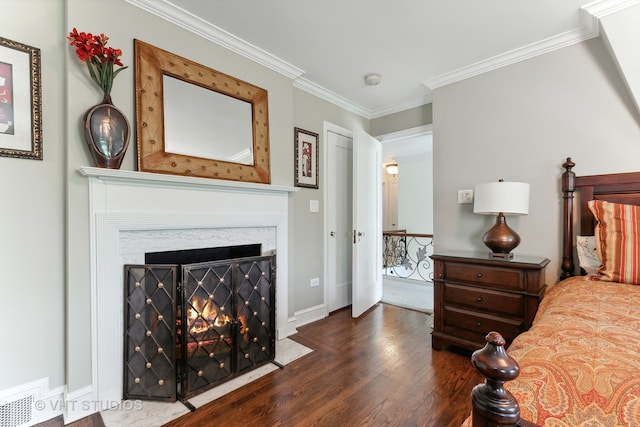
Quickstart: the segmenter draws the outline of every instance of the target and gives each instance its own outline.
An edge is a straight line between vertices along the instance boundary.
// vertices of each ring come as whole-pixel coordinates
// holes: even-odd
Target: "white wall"
[[[1,200],[0,221],[2,279],[0,283],[3,305],[0,314],[2,349],[0,353],[0,390],[43,378],[49,378],[51,388],[64,385],[64,292],[65,204],[64,189],[65,177],[64,158],[67,139],[62,125],[65,116],[64,87],[64,38],[62,0],[43,1],[39,0],[2,0],[2,26],[0,37],[41,49],[41,64],[43,161],[0,157]]]
[[[625,83],[631,94],[637,108],[640,112],[640,55],[638,55],[638,46],[640,43],[640,4],[639,4],[606,16],[601,19],[602,36],[616,63]]]
[[[382,175],[383,218],[383,231],[398,229],[398,174],[393,175],[389,174],[386,170],[385,162],[383,160]],[[384,144],[383,146],[383,153],[384,151]]]
[[[433,212],[434,208],[433,201],[433,153],[429,151],[411,156],[396,158],[399,165],[398,184],[398,228],[406,229],[408,233],[427,234],[433,234]]]
[[[546,257],[552,261],[547,269],[547,283],[555,283],[560,272],[561,250],[561,196],[559,179],[562,172],[561,165],[566,157],[571,156],[576,163],[575,172],[579,175],[635,171],[639,169],[640,147],[640,130],[638,113],[601,39],[592,40],[574,45],[435,90],[434,102],[434,218],[435,250],[486,249],[481,242],[481,237],[494,221],[492,217],[472,214],[472,204],[458,205],[455,196],[458,189],[471,188],[477,183],[500,179],[528,182],[531,186],[529,215],[509,218],[509,224],[521,235],[522,242],[515,252]]]
[[[324,170],[319,172],[319,189],[302,188],[297,192],[292,204],[292,210],[294,240],[290,263],[294,265],[293,280],[291,284],[293,288],[292,305],[294,312],[325,304],[324,298],[326,282],[324,277],[323,228],[323,221],[326,205],[323,195]],[[368,122],[355,114],[349,113],[328,102],[297,89],[294,92],[294,103],[296,107],[294,113],[294,126],[313,132],[318,133],[320,153],[319,164],[324,163],[323,152],[325,145],[323,130],[323,121],[328,121],[335,125],[348,129],[354,129],[358,127],[368,128]],[[320,204],[320,211],[316,213],[309,212],[309,200],[318,200]],[[309,288],[310,278],[320,278],[320,287]],[[290,142],[293,148],[293,130],[291,130]]]

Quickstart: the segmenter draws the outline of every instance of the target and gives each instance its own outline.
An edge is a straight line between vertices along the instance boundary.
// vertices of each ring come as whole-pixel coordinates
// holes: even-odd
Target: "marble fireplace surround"
[[[88,167],[81,167],[78,172],[89,179],[91,282],[92,381],[90,391],[83,399],[95,402],[112,402],[116,404],[122,401],[123,337],[123,265],[127,263],[141,263],[144,259],[144,252],[222,246],[261,242],[263,254],[276,254],[276,337],[278,341],[294,333],[288,325],[288,194],[299,189],[292,187],[248,183]]]

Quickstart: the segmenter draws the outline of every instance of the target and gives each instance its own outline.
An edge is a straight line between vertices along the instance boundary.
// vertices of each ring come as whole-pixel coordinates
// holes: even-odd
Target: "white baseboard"
[[[277,330],[277,334],[276,339],[281,340],[293,335],[297,333],[296,324],[297,320],[295,316],[291,316],[293,317],[288,317],[287,322],[285,328],[279,329]]]
[[[49,380],[47,377],[4,390],[0,392],[0,425],[7,425],[23,427],[31,426],[53,418],[62,414],[65,406],[63,392],[63,387],[59,387],[52,389],[49,388]]]
[[[296,327],[299,327],[327,317],[327,308],[325,304],[321,304],[316,306],[301,310],[294,313],[296,320]]]
[[[87,386],[72,392],[69,392],[65,386],[65,402],[63,414],[65,425],[83,418],[100,411],[102,408],[97,403],[93,394],[93,390],[91,386]]]

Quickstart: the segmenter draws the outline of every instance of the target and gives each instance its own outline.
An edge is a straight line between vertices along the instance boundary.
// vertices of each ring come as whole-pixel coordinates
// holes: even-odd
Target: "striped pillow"
[[[640,285],[640,206],[620,204],[597,200],[588,201],[588,206],[597,221],[594,232],[598,254],[602,262],[597,271],[599,280]]]

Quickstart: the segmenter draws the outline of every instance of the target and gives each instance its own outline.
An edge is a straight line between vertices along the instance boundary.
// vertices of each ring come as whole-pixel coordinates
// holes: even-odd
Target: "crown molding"
[[[239,38],[228,32],[205,21],[166,0],[124,0],[127,2],[206,39],[285,76],[294,80],[303,75],[305,71]]]
[[[327,101],[355,114],[359,115],[369,120],[378,117],[420,106],[431,102],[430,98],[422,98],[413,100],[396,105],[377,110],[370,110],[302,77],[305,71],[239,38],[228,32],[205,21],[166,0],[124,0],[129,4],[133,5],[206,39],[246,58],[270,69],[293,80],[293,86]]]
[[[418,136],[427,135],[433,135],[433,124],[428,124],[411,128],[376,136],[374,137],[383,143],[387,143],[394,142],[400,140]]]
[[[307,79],[300,77],[293,82],[294,87],[295,87],[334,104],[347,110],[364,117],[370,120],[371,111],[353,102],[342,96],[330,91],[323,87],[314,83]]]
[[[423,81],[423,84],[432,90],[453,83],[460,81],[494,70],[565,47],[590,39],[599,35],[597,24],[593,24],[592,20],[587,20],[585,27],[563,33],[493,57],[427,80]]]
[[[124,0],[127,2],[172,23],[293,80],[293,86],[365,118],[372,119],[418,107],[432,102],[431,95],[410,100],[395,105],[373,110],[368,109],[302,77],[305,71],[239,38],[228,32],[205,21],[166,0]],[[461,68],[421,82],[430,90],[463,80],[528,59],[599,36],[599,18],[640,3],[640,0],[598,0],[581,7],[582,26],[578,28]]]
[[[598,20],[605,16],[619,11],[635,5],[640,4],[640,0],[598,0],[582,6],[582,9],[596,20]]]
[[[562,33],[518,49],[513,50],[439,76],[423,81],[423,84],[432,90],[443,86],[469,78],[540,55],[559,49],[593,38],[598,37],[600,33],[599,20],[603,17],[640,3],[640,0],[597,0],[580,7],[582,24],[579,28]]]
[[[361,116],[369,120],[395,113],[404,111],[411,108],[419,107],[432,102],[431,96],[420,97],[394,105],[374,110],[368,109],[347,99],[342,96],[330,91],[325,88],[314,83],[302,77],[295,80],[293,84],[297,88],[317,97],[325,100],[353,113]]]
[[[373,119],[404,111],[413,108],[420,107],[432,103],[432,97],[430,92],[428,95],[420,97],[415,98],[411,100],[405,100],[404,102],[370,111],[369,119]]]

